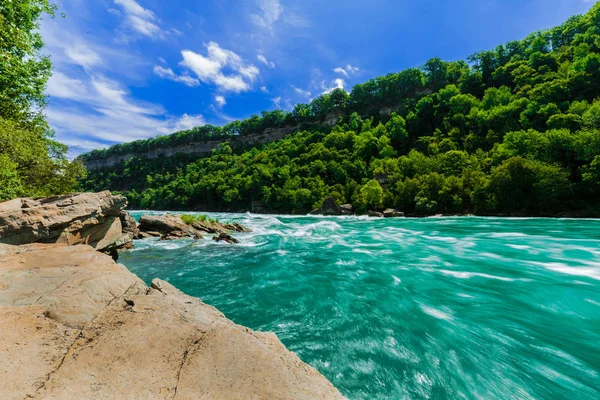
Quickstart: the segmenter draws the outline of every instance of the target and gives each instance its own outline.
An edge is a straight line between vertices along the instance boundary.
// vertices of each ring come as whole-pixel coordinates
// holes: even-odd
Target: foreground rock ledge
[[[87,245],[69,246],[50,244],[33,244],[21,246],[0,245],[0,398],[6,400],[30,398],[41,399],[334,399],[343,397],[325,378],[284,347],[274,334],[256,332],[233,323],[217,310],[192,297],[185,295],[166,282],[154,280],[151,289],[124,267]]]
[[[129,246],[134,236],[138,234],[135,221],[127,214],[123,210],[127,204],[127,200],[124,196],[113,195],[108,191],[96,193],[78,193],[37,199],[23,198],[0,203],[0,243],[15,245],[34,243],[57,243],[73,245],[80,244],[87,244],[100,251],[107,251]]]

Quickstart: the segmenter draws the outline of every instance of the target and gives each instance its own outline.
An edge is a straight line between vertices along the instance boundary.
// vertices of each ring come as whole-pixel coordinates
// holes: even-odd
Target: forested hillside
[[[244,210],[253,202],[260,201],[268,211],[301,213],[316,208],[329,195],[341,203],[353,203],[358,211],[391,207],[418,214],[453,213],[548,215],[563,212],[579,215],[600,216],[600,4],[596,4],[588,14],[571,18],[561,26],[475,54],[466,61],[445,62],[434,58],[419,69],[411,69],[374,79],[354,87],[350,94],[338,89],[294,108],[292,112],[274,111],[221,127],[204,127],[166,137],[116,146],[83,157],[99,158],[139,151],[157,146],[198,141],[206,138],[253,134],[270,127],[300,126],[299,132],[260,148],[238,150],[224,144],[209,157],[194,160],[182,155],[166,160],[131,159],[119,167],[91,172],[81,184],[87,190],[114,189],[126,191],[132,205],[145,208]],[[340,119],[334,128],[321,123],[332,116]]]
[[[44,45],[38,31],[40,18],[43,14],[54,15],[56,7],[46,0],[14,0],[0,2],[0,201],[22,196],[44,196],[73,191],[78,177],[84,176],[85,171],[81,162],[69,162],[66,156],[67,146],[55,141],[43,113],[46,102],[44,91],[52,69],[50,59],[39,54]]]

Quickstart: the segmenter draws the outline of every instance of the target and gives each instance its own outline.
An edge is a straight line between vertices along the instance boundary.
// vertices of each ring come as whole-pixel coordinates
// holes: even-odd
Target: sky
[[[511,40],[521,39],[534,31],[559,25],[572,15],[584,13],[594,4],[592,0],[239,0],[58,0],[59,11],[54,18],[45,18],[40,29],[46,46],[44,51],[53,61],[53,74],[48,83],[49,104],[45,112],[58,140],[69,145],[73,155],[114,144],[166,134],[206,124],[221,125],[268,110],[279,109],[291,110],[296,103],[304,103],[339,86],[350,92],[354,85],[375,77],[422,65],[430,58],[439,57],[447,61],[463,59],[476,52],[492,48]]]

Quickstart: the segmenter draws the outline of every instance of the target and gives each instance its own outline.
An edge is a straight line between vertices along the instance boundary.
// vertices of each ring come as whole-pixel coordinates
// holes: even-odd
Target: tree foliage
[[[0,197],[0,201],[20,196],[42,196],[67,192],[74,188],[78,177],[84,175],[84,168],[80,162],[69,162],[66,157],[67,147],[55,141],[42,112],[46,102],[44,91],[51,72],[51,64],[49,59],[40,55],[43,43],[38,31],[40,18],[45,13],[53,16],[57,7],[45,0],[12,0],[0,3]]]

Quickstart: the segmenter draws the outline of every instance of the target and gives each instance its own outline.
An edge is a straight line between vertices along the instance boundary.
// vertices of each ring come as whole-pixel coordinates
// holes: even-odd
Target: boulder
[[[139,230],[137,221],[127,212],[121,212],[119,216],[121,221],[122,227],[124,233],[131,233],[135,239],[138,237],[140,232]]]
[[[369,217],[383,218],[384,216],[384,214],[380,212],[373,211],[369,211],[368,214]]]
[[[395,209],[387,209],[383,212],[383,216],[386,218],[389,218],[404,217],[404,213],[399,211]]]
[[[167,282],[154,280],[149,288],[141,280],[110,258],[85,245],[72,246],[41,244],[18,246],[0,245],[0,365],[0,396],[3,400],[24,399],[173,399],[342,399],[341,394],[317,371],[303,362],[283,345],[273,333],[256,332],[233,323],[217,310],[198,299],[183,294]]]
[[[218,236],[213,237],[213,240],[217,242],[224,241],[230,244],[235,244],[239,243],[239,241],[231,236],[225,233],[222,233]]]
[[[202,233],[217,234],[228,234],[232,232],[241,232],[243,233],[252,232],[252,230],[237,223],[225,224],[219,222],[203,221],[196,221],[189,225],[183,222],[180,215],[170,214],[159,216],[146,215],[141,217],[139,226],[140,232],[138,237],[143,238],[151,236],[160,236],[162,240],[172,240],[187,237],[192,237],[196,239],[202,238]]]
[[[174,232],[166,233],[160,236],[160,241],[168,241],[191,237],[195,240],[197,240],[201,239],[201,236],[194,234],[193,235],[186,232],[180,231],[172,231]]]
[[[140,223],[139,227],[140,231],[149,232],[159,232],[162,234],[166,234],[176,232],[186,233],[189,237],[197,233],[194,228],[184,223],[179,215],[171,214],[159,215],[161,216],[149,215],[145,215],[140,218]]]
[[[343,204],[345,205],[340,205],[339,207],[343,215],[351,215],[353,212],[353,208],[352,204]]]
[[[324,200],[321,210],[321,213],[326,216],[335,216],[342,215],[342,212],[340,208],[332,197],[329,197]]]
[[[121,216],[127,203],[126,197],[113,195],[108,191],[97,193],[80,193],[37,199],[16,199],[0,204],[0,243],[17,245],[33,243],[61,243],[72,245],[85,243],[100,251],[107,251],[130,244],[134,235],[129,232],[123,232],[123,228]]]
[[[253,233],[252,229],[251,229],[240,224],[236,222],[232,222],[234,223],[224,225],[225,228],[231,230],[235,232],[246,233]]]

